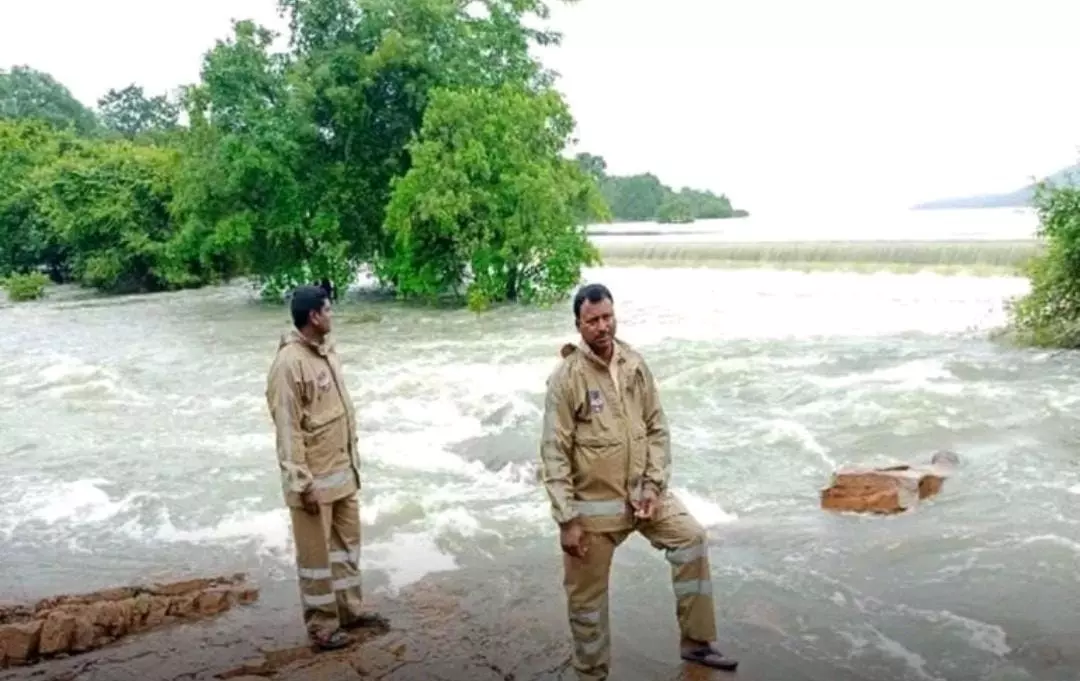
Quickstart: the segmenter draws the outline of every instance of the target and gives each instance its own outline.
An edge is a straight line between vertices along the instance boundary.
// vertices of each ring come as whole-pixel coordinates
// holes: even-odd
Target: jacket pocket
[[[624,486],[627,472],[626,441],[608,436],[588,435],[578,435],[575,439],[576,443],[574,463],[578,492],[590,497],[600,494],[605,497],[610,497],[620,495]]]
[[[308,414],[304,434],[304,442],[309,466],[320,470],[330,465],[331,461],[347,451],[348,429],[345,409],[339,404],[333,407]]]

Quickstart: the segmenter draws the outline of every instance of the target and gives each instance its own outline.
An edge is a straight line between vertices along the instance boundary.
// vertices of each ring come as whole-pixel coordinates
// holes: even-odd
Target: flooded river
[[[586,272],[613,289],[622,337],[643,351],[659,380],[674,436],[674,488],[711,532],[717,606],[725,632],[744,641],[767,640],[757,654],[785,661],[786,679],[796,679],[798,668],[836,670],[831,679],[1075,679],[1080,668],[1080,571],[1080,365],[1074,355],[1009,349],[988,342],[986,332],[1004,321],[1003,302],[1027,287],[1015,278],[742,270],[611,268]],[[286,322],[286,310],[252,303],[248,289],[228,288],[108,300],[65,291],[44,302],[0,308],[0,599],[20,599],[122,583],[183,567],[198,572],[245,569],[289,583],[293,563],[263,391],[266,370]],[[501,556],[534,556],[552,565],[554,533],[534,474],[544,381],[562,343],[575,337],[568,304],[549,310],[502,310],[481,316],[357,301],[340,306],[336,335],[359,413],[364,469],[365,566],[370,587],[395,590],[432,572],[497,565]],[[941,497],[910,514],[884,519],[827,515],[817,508],[817,492],[838,464],[924,460],[938,447],[957,450],[965,463]],[[647,584],[661,608],[645,613],[670,629],[668,571],[642,540],[621,548],[612,583],[619,602],[634,608],[636,583]],[[535,578],[557,585],[559,574],[537,569]]]

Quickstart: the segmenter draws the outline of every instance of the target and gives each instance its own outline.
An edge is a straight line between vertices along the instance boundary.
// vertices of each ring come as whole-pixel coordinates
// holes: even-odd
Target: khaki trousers
[[[706,642],[715,641],[717,635],[705,530],[690,514],[681,512],[658,520],[639,524],[635,529],[617,532],[587,534],[588,548],[585,558],[581,559],[564,554],[564,585],[568,601],[569,622],[574,643],[573,665],[581,681],[604,681],[608,677],[611,657],[608,597],[610,567],[615,549],[634,531],[638,531],[657,549],[664,551],[671,568],[678,624],[683,638]]]
[[[290,507],[291,522],[296,553],[297,569],[304,622],[309,634],[314,637],[324,637],[361,616],[362,591],[359,564],[361,539],[358,495],[351,494],[344,498],[330,503],[319,503],[320,512],[316,515],[307,513],[303,509]]]

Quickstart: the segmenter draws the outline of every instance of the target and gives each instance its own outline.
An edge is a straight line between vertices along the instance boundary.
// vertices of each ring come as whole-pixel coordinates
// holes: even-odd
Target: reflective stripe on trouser
[[[564,586],[567,594],[569,623],[574,644],[572,663],[581,681],[604,681],[608,677],[611,657],[608,597],[609,573],[614,550],[628,536],[628,532],[613,533],[591,533],[587,534],[588,551],[582,560],[564,554]]]
[[[320,513],[316,515],[308,514],[302,509],[290,508],[297,563],[297,571],[304,620],[310,635],[324,636],[340,628],[341,624],[362,615],[361,575],[359,570],[360,542],[359,501],[356,494],[331,503],[320,504]]]
[[[709,642],[715,641],[717,636],[707,544],[707,534],[702,526],[689,514],[681,513],[638,527],[642,534],[657,548],[664,550],[671,569],[678,623],[682,637],[696,641]]]

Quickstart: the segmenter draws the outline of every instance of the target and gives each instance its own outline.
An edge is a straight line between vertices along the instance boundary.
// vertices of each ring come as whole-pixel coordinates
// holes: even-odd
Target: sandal
[[[351,642],[350,637],[343,631],[339,629],[328,635],[323,637],[313,637],[313,644],[322,651],[338,650],[347,647]]]
[[[711,645],[703,645],[697,648],[682,650],[681,655],[682,659],[715,669],[726,671],[735,671],[738,666],[738,661],[724,656],[724,654]]]

